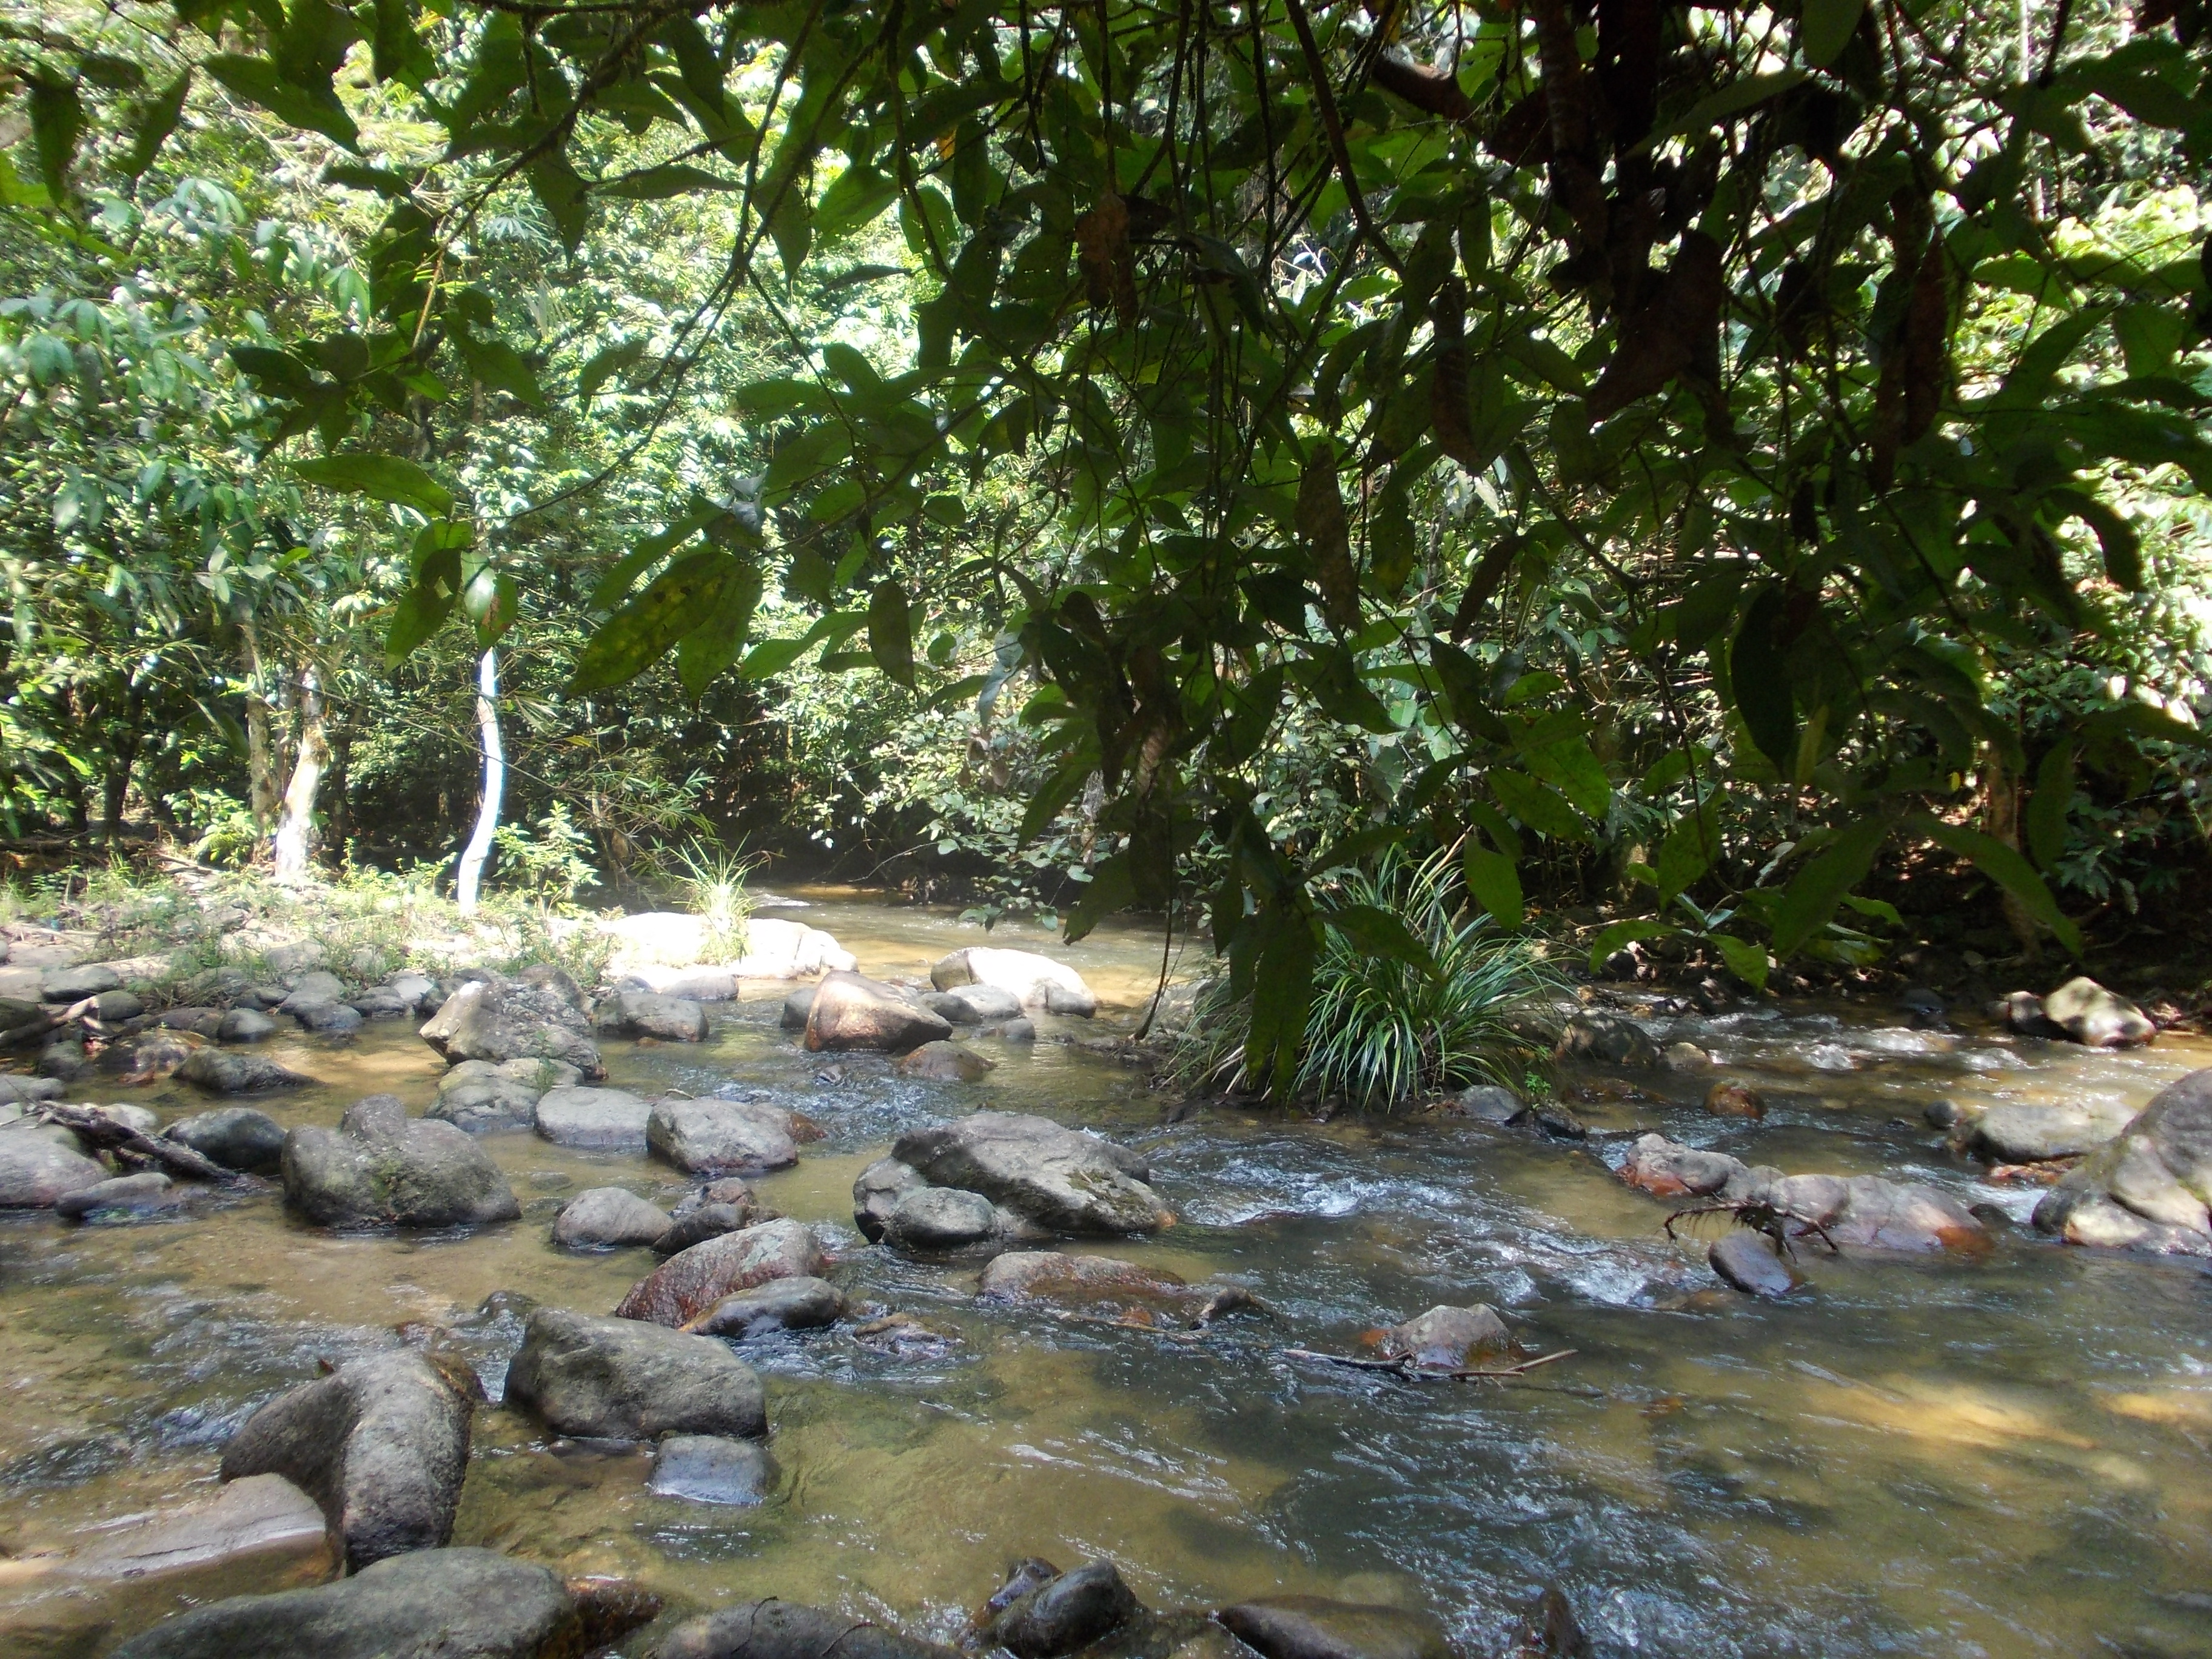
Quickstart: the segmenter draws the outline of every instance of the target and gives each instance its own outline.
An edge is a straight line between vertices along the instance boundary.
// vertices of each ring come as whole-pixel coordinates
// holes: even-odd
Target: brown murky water
[[[1593,1140],[1568,1147],[1450,1120],[1321,1123],[1210,1109],[1164,1127],[1164,1097],[1123,1064],[1051,1040],[1097,1028],[1065,1021],[976,1085],[915,1085],[867,1058],[826,1069],[775,1027],[779,989],[763,985],[698,1048],[608,1045],[612,1083],[642,1091],[766,1087],[828,1131],[794,1170],[757,1183],[767,1201],[819,1226],[856,1305],[915,1314],[928,1333],[891,1349],[841,1328],[744,1345],[767,1378],[780,1494],[759,1510],[704,1508],[648,1495],[644,1458],[550,1446],[521,1418],[483,1411],[456,1542],[493,1544],[568,1571],[630,1573],[692,1607],[772,1592],[948,1635],[1012,1556],[1109,1557],[1155,1605],[1201,1605],[1285,1589],[1428,1607],[1478,1655],[1493,1652],[1540,1585],[1561,1586],[1605,1655],[2212,1655],[2212,1280],[2197,1267],[2064,1249],[2019,1230],[1984,1263],[1808,1259],[1813,1295],[1774,1307],[1715,1290],[1699,1241],[1663,1237],[1664,1206],[1621,1188],[1607,1167],[1646,1128],[1785,1167],[1924,1178],[2024,1217],[2034,1198],[1947,1155],[1919,1115],[1932,1097],[2143,1100],[2212,1053],[2185,1041],[2120,1058],[1978,1034],[1934,1037],[1844,1012],[1653,1024],[1705,1042],[1771,1097],[1764,1124],[1727,1122],[1656,1094],[1589,1104]],[[0,1541],[11,1553],[67,1546],[89,1524],[205,1492],[224,1438],[260,1401],[412,1322],[456,1328],[496,1396],[519,1325],[476,1310],[498,1290],[601,1312],[652,1262],[643,1251],[571,1256],[550,1246],[550,1217],[572,1191],[615,1182],[667,1203],[683,1189],[663,1166],[507,1135],[486,1142],[524,1200],[524,1220],[465,1237],[331,1237],[291,1223],[272,1192],[181,1222],[74,1230],[40,1214],[0,1224]],[[1188,1341],[972,1305],[975,1263],[915,1264],[866,1244],[850,1225],[850,1180],[902,1126],[982,1106],[1042,1112],[1142,1146],[1181,1224],[1111,1253],[1248,1285],[1278,1310]],[[1496,1304],[1530,1347],[1577,1354],[1516,1386],[1410,1383],[1284,1357],[1285,1347],[1356,1352],[1361,1333],[1445,1300]],[[282,1121],[326,1123],[373,1088],[428,1104],[440,1066],[405,1025],[381,1024],[345,1046],[288,1041],[270,1051],[325,1085],[270,1107]],[[811,913],[877,973],[908,976],[977,933],[945,915],[819,895]],[[1066,954],[1112,1004],[1100,1024],[1127,1027],[1159,967],[1158,936],[1107,930]],[[206,1104],[181,1085],[90,1091],[180,1115]],[[1050,948],[1044,938],[1003,927],[994,942]]]

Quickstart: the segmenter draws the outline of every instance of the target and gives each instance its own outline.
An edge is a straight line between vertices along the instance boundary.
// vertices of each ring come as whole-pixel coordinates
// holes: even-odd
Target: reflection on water
[[[1610,1176],[1628,1137],[1651,1129],[1787,1169],[1905,1174],[2023,1216],[2035,1197],[1948,1157],[1920,1116],[1929,1100],[2142,1100],[2211,1054],[2187,1042],[2126,1057],[1901,1028],[1887,1010],[1651,1022],[1656,1036],[1696,1039],[1768,1098],[1764,1123],[1708,1118],[1695,1107],[1712,1076],[1656,1073],[1579,1104],[1594,1139],[1566,1146],[1446,1119],[1322,1123],[1218,1109],[1164,1127],[1163,1098],[1123,1063],[1051,1040],[1097,1028],[1052,1020],[1034,1051],[983,1043],[1001,1064],[978,1085],[916,1085],[872,1058],[805,1056],[775,1026],[779,990],[763,985],[698,1048],[610,1045],[611,1083],[640,1091],[767,1089],[825,1129],[797,1168],[757,1183],[768,1201],[822,1228],[859,1316],[836,1330],[748,1345],[768,1378],[781,1492],[761,1510],[712,1510],[649,1495],[641,1455],[550,1445],[510,1413],[483,1412],[456,1541],[495,1544],[569,1571],[632,1573],[690,1606],[768,1594],[830,1602],[947,1636],[1014,1555],[1112,1556],[1147,1600],[1197,1605],[1281,1589],[1429,1606],[1484,1655],[1543,1583],[1561,1584],[1607,1654],[2212,1654],[2212,1283],[2195,1267],[2066,1251],[2017,1231],[1984,1264],[1808,1258],[1812,1297],[1776,1307],[1716,1291],[1698,1238],[1662,1236],[1665,1208]],[[70,1231],[40,1215],[0,1224],[0,1543],[15,1554],[65,1544],[76,1528],[204,1492],[224,1438],[260,1400],[414,1323],[454,1327],[495,1392],[520,1323],[475,1311],[496,1290],[603,1311],[650,1262],[642,1252],[561,1255],[546,1227],[566,1193],[611,1181],[667,1203],[681,1188],[661,1166],[509,1136],[487,1141],[524,1200],[524,1220],[466,1237],[331,1237],[295,1226],[266,1193],[181,1223]],[[849,1223],[850,1181],[902,1127],[986,1103],[1094,1126],[1142,1146],[1181,1224],[1113,1254],[1249,1286],[1273,1309],[1188,1343],[970,1303],[975,1262],[905,1262],[864,1243]],[[1411,1383],[1283,1356],[1285,1347],[1357,1352],[1363,1333],[1445,1300],[1498,1305],[1530,1347],[1577,1355],[1513,1387]],[[372,1088],[428,1104],[439,1066],[408,1029],[381,1024],[346,1047],[281,1042],[270,1053],[327,1085],[270,1107],[283,1121],[325,1123]],[[915,978],[945,949],[983,938],[943,915],[818,895],[812,913],[874,972]],[[1159,971],[1158,934],[1109,928],[1066,952],[1129,1024]],[[205,1102],[167,1085],[109,1093],[178,1115]],[[920,1324],[863,1336],[866,1317],[896,1310]],[[1003,927],[991,942],[1049,947],[1048,938]]]

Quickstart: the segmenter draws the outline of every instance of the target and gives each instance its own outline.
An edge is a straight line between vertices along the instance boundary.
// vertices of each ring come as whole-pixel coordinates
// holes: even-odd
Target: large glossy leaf
[[[720,553],[701,553],[678,562],[599,628],[580,653],[568,688],[572,694],[580,695],[623,684],[649,666],[700,623],[708,608],[718,601],[733,562]]]
[[[1398,916],[1377,906],[1356,904],[1332,908],[1321,912],[1323,922],[1358,951],[1402,962],[1431,975],[1437,968],[1432,953]]]
[[[1515,859],[1481,845],[1470,836],[1462,852],[1463,875],[1468,892],[1502,927],[1519,927],[1525,919],[1525,898]]]
[[[339,491],[361,494],[415,508],[430,518],[450,514],[455,504],[453,495],[418,465],[398,457],[359,453],[348,453],[295,461],[291,469],[305,482]]]
[[[2061,911],[2047,885],[2021,854],[1982,832],[1939,819],[1929,814],[1917,814],[1910,821],[1912,828],[1952,852],[1972,861],[1979,871],[2012,895],[2038,921],[2046,926],[2069,951],[2078,957],[2084,948],[2078,927]]]
[[[912,615],[905,591],[897,581],[886,580],[877,586],[871,596],[867,623],[869,650],[878,667],[889,678],[911,690],[915,684]]]
[[[326,79],[319,86],[301,85],[285,77],[273,63],[264,59],[224,52],[207,58],[201,66],[233,94],[266,109],[291,125],[325,135],[349,150],[360,150],[358,128]]]
[[[1865,818],[1839,831],[1790,881],[1772,923],[1775,955],[1786,958],[1802,949],[1830,920],[1846,893],[1865,878],[1875,854],[1889,834],[1890,824],[1879,818]]]

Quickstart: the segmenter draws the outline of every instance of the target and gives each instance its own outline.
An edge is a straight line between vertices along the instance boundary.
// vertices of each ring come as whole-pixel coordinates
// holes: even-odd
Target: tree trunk
[[[338,851],[342,863],[350,865],[349,844],[354,829],[350,811],[349,785],[350,756],[355,736],[351,723],[341,719],[336,736],[331,740],[332,759],[325,785],[330,805],[325,814],[326,842]]]
[[[504,780],[504,757],[495,703],[497,694],[497,665],[495,651],[488,649],[480,658],[476,708],[483,758],[483,776],[478,813],[473,831],[460,857],[456,896],[461,915],[472,915],[477,908],[481,874],[499,824]]]
[[[300,882],[309,878],[315,839],[313,820],[316,795],[329,763],[330,753],[319,682],[312,667],[301,677],[299,705],[301,719],[299,754],[284,799],[275,840],[275,877],[280,882]]]
[[[269,720],[269,702],[264,692],[264,675],[256,625],[249,614],[240,618],[243,664],[246,672],[245,707],[250,810],[258,831],[265,837],[275,825],[278,805]]]
[[[1984,799],[1984,832],[2016,852],[2021,848],[2020,823],[2021,787],[1993,744],[1986,750],[1982,775]],[[1999,888],[2002,909],[2008,926],[2028,957],[2039,954],[2039,926],[2031,913],[2008,889]]]

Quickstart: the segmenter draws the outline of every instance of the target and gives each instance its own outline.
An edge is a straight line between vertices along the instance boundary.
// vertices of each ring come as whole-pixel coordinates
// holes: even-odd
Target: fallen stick
[[[0,1048],[22,1047],[72,1022],[91,1019],[96,1014],[96,999],[86,998],[55,1012],[44,1012],[21,1024],[0,1032]]]
[[[39,1119],[64,1126],[103,1148],[131,1153],[162,1166],[173,1174],[226,1186],[246,1184],[252,1177],[216,1164],[183,1144],[148,1137],[105,1114],[83,1107],[42,1102],[35,1111]]]
[[[1578,1350],[1561,1350],[1506,1367],[1440,1370],[1423,1368],[1413,1364],[1409,1358],[1372,1358],[1294,1348],[1281,1351],[1283,1358],[1318,1361],[1365,1370],[1390,1372],[1409,1380],[1508,1380],[1577,1354]]]

